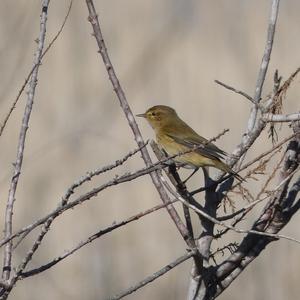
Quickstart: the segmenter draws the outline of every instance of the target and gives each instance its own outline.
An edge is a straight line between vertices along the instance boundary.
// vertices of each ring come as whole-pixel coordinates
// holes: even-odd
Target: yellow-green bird
[[[208,166],[214,167],[232,175],[239,180],[244,180],[225,163],[221,159],[228,154],[203,137],[199,135],[189,126],[182,120],[179,117],[174,109],[170,107],[162,105],[158,105],[150,108],[143,114],[140,114],[136,116],[146,118],[155,132],[157,143],[171,156],[199,147],[193,151],[174,157],[175,162],[183,163],[195,169]]]

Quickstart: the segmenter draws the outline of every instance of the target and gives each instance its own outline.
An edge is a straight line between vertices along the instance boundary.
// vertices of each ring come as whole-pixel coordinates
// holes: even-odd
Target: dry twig
[[[25,80],[18,93],[10,108],[5,117],[0,127],[0,138],[2,134],[10,117],[26,87],[31,77],[31,76],[35,70],[41,63],[43,58],[54,44],[62,32],[64,28],[70,13],[72,7],[73,1],[74,0],[70,0],[69,8],[61,26],[57,33],[51,41],[45,50],[42,54],[38,63],[35,63],[25,79]]]
[[[12,224],[13,210],[15,199],[15,195],[18,183],[19,177],[21,173],[26,136],[34,99],[37,82],[39,66],[44,45],[46,32],[46,25],[48,10],[49,0],[45,0],[42,4],[42,10],[40,22],[40,32],[38,40],[38,46],[35,55],[34,59],[34,63],[35,67],[30,80],[27,102],[24,113],[21,127],[19,135],[19,140],[17,150],[17,155],[16,160],[14,164],[14,170],[10,186],[6,209],[5,219],[4,236],[6,238],[12,234]],[[4,280],[8,280],[10,276],[11,269],[12,249],[12,244],[10,241],[6,246],[4,252],[4,263],[2,277]]]

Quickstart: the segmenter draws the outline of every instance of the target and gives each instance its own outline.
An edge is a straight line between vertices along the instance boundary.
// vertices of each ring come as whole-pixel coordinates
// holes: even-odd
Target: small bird
[[[155,132],[157,143],[165,150],[168,155],[172,156],[196,148],[194,151],[183,154],[172,159],[175,161],[195,169],[208,166],[214,167],[232,175],[240,181],[244,179],[235,172],[225,163],[221,159],[228,154],[203,137],[199,135],[189,126],[182,120],[179,117],[174,109],[170,107],[162,105],[158,105],[150,108],[143,114],[139,114],[136,116],[146,118]]]

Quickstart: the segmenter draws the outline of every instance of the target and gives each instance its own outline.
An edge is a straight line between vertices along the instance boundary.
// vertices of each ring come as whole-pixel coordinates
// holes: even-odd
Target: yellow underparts
[[[200,154],[196,152],[190,152],[173,158],[174,161],[182,163],[187,164],[194,168],[209,166],[214,167],[221,170],[225,172],[231,172],[231,168],[217,158],[209,158]],[[169,156],[172,156],[182,152],[184,152],[191,149],[187,147],[178,143],[171,138],[167,136],[156,135],[156,137],[159,145],[167,152]]]

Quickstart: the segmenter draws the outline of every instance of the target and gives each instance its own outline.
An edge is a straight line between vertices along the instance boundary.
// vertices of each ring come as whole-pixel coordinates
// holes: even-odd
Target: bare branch
[[[242,215],[240,216],[232,222],[231,226],[235,227],[240,221],[244,220],[244,218],[252,209],[254,207],[259,203],[271,197],[269,195],[265,197],[264,198],[258,199],[252,202],[248,205],[241,209],[236,212],[232,213],[232,214],[217,218],[220,222],[221,221],[227,220],[242,213]],[[296,169],[278,185],[272,191],[271,195],[273,195],[281,189],[283,185],[284,185],[295,175],[298,170],[299,169]],[[230,228],[226,228],[226,229],[222,231],[215,235],[215,238],[219,238],[230,230]]]
[[[262,117],[263,121],[268,122],[287,122],[296,121],[300,120],[300,113],[286,114],[287,115],[282,114],[278,114],[266,113],[267,114],[263,114]]]
[[[229,90],[241,95],[247,99],[251,102],[256,106],[259,104],[250,96],[244,92],[240,90],[238,90],[218,80],[215,80],[216,83],[224,87]]]
[[[88,172],[78,180],[72,184],[65,194],[62,199],[61,206],[65,205],[72,194],[74,193],[75,189],[82,185],[84,183],[91,180],[94,177],[111,170],[120,166],[130,158],[140,151],[147,145],[149,141],[146,141],[146,143],[136,149],[135,149],[127,154],[122,158],[116,161],[112,164],[108,165],[104,167],[98,168],[96,170]]]
[[[89,15],[88,19],[91,24],[93,28],[94,34],[93,34],[97,42],[99,48],[99,52],[102,58],[111,82],[120,104],[127,119],[129,125],[133,133],[135,140],[140,147],[143,143],[144,144],[142,136],[130,107],[127,100],[124,92],[116,75],[114,68],[109,57],[102,33],[100,27],[97,14],[95,10],[94,4],[92,0],[86,0],[87,7],[89,12]],[[195,244],[193,240],[189,235],[189,233],[186,227],[183,223],[174,207],[172,206],[167,206],[167,210],[172,219],[181,235],[188,245],[189,247],[194,248]],[[164,189],[157,172],[154,172],[150,174],[152,181],[158,192],[162,201],[167,204],[170,200],[168,195]],[[150,156],[147,149],[143,148],[141,152],[144,161],[146,166],[150,166],[152,163]]]
[[[167,176],[174,186],[176,186],[178,191],[183,193],[187,192],[186,186],[185,185],[181,180],[179,175],[176,170],[176,166],[174,162],[166,169],[164,169]],[[188,231],[189,231],[190,236],[194,239],[194,234],[189,209],[185,206],[183,206],[185,221],[186,226]],[[160,161],[167,158],[167,157],[164,152],[160,150],[158,146],[153,140],[150,145],[151,145],[152,149],[156,156],[159,161]]]
[[[286,239],[300,244],[300,240],[279,233],[289,220],[300,208],[300,199],[296,199],[300,190],[300,176],[290,187],[291,181],[299,170],[299,137],[295,139],[299,131],[247,163],[246,159],[247,151],[261,134],[269,121],[274,138],[276,122],[288,122],[299,121],[300,113],[283,114],[282,101],[290,84],[300,69],[300,67],[281,87],[277,72],[274,78],[274,90],[262,103],[261,97],[271,55],[280,0],[272,0],[272,7],[268,27],[267,40],[256,84],[255,93],[253,97],[242,91],[216,80],[216,83],[244,97],[253,104],[246,130],[241,142],[226,161],[234,170],[239,172],[258,162],[244,177],[256,179],[255,175],[269,176],[259,193],[254,194],[240,183],[235,185],[233,176],[220,173],[211,180],[206,169],[204,171],[205,186],[197,191],[190,193],[180,178],[172,158],[194,151],[199,147],[168,157],[159,158],[158,162],[152,163],[151,159],[123,90],[118,79],[108,53],[98,20],[93,0],[86,0],[89,15],[88,19],[93,28],[93,33],[108,75],[138,147],[138,148],[114,163],[87,173],[76,181],[68,188],[55,209],[42,218],[12,234],[13,210],[17,187],[22,165],[27,129],[29,122],[39,68],[43,57],[63,29],[72,5],[72,0],[68,12],[60,31],[44,52],[42,50],[37,54],[31,71],[0,128],[0,136],[5,128],[14,108],[31,78],[30,88],[20,133],[17,156],[7,202],[4,238],[0,242],[0,247],[5,245],[4,254],[3,280],[0,280],[0,300],[6,299],[12,289],[19,280],[39,274],[53,267],[98,238],[141,218],[161,208],[166,208],[187,246],[187,253],[170,264],[111,299],[120,299],[132,293],[161,276],[181,263],[192,257],[194,264],[190,274],[191,280],[188,299],[207,300],[214,299],[225,290],[250,262],[254,260],[269,243],[278,239]],[[50,229],[52,222],[66,211],[84,202],[92,199],[105,189],[130,181],[149,174],[163,203],[105,228],[100,229],[95,233],[75,242],[72,248],[49,260],[41,266],[30,268],[29,263]],[[140,150],[146,167],[113,177],[109,180],[102,182],[83,194],[74,195],[78,188],[94,177],[118,167]],[[42,225],[33,243],[18,266],[11,272],[13,252],[16,246],[14,238],[22,235],[17,244],[21,243],[33,229]],[[218,209],[226,197],[232,197],[228,192],[235,193],[252,202],[236,212],[219,217]],[[217,236],[214,230],[219,229],[217,225],[221,226],[221,233],[232,231],[243,234],[241,243],[229,243],[212,254],[211,243]],[[253,226],[241,230],[236,224],[259,203],[267,198],[268,202]],[[284,161],[279,161],[270,176],[262,166],[267,166],[280,147],[294,137],[283,157]],[[190,209],[194,210],[201,222],[201,232],[195,241],[193,224],[190,214]],[[230,255],[219,264],[216,260],[211,261],[216,253],[226,250],[230,250]],[[184,207],[185,224],[173,205],[175,201],[180,201]],[[198,204],[192,195],[200,191],[205,191],[205,203]],[[269,183],[280,171],[279,184],[270,191]],[[46,12],[45,23],[47,16],[47,9],[50,1],[42,0],[48,6],[42,10],[41,19]],[[163,169],[169,177],[162,177]],[[174,187],[170,186],[170,180]]]
[[[237,233],[248,234],[253,234],[262,236],[271,237],[277,239],[286,239],[297,243],[300,244],[300,240],[299,240],[295,238],[284,235],[279,234],[275,234],[261,231],[253,230],[248,230],[235,228],[235,227],[222,222],[206,213],[205,211],[201,210],[197,207],[195,205],[191,204],[182,197],[175,191],[173,191],[173,195],[176,195],[176,199],[177,199],[185,205],[187,206],[206,219],[215,224],[216,224],[233,231]],[[169,190],[173,190],[162,176],[162,180],[166,186],[169,186]]]
[[[87,5],[89,10],[89,20],[94,30],[94,35],[97,41],[99,47],[99,51],[101,55],[108,73],[110,79],[120,102],[122,108],[125,114],[129,124],[134,134],[136,142],[139,144],[142,140],[142,137],[139,130],[133,115],[131,111],[127,101],[124,93],[117,78],[113,67],[109,58],[102,34],[100,28],[97,15],[94,6],[93,1],[89,0],[86,0]],[[181,234],[186,241],[189,247],[193,248],[195,244],[187,229],[182,222],[179,217],[176,211],[171,206],[169,209],[169,213],[171,216]],[[151,173],[152,180],[158,191],[163,201],[166,201],[167,197],[168,197],[161,183],[157,172]],[[142,155],[146,165],[150,165],[151,161],[148,153],[145,148],[143,152],[142,150]],[[192,151],[196,149],[190,150]]]
[[[191,250],[184,255],[180,257],[166,266],[160,270],[149,276],[138,283],[125,291],[109,299],[113,300],[117,300],[122,298],[136,291],[146,285],[150,283],[158,278],[171,270],[177,266],[190,258],[195,255],[196,255],[197,251],[195,250]]]
[[[259,72],[257,79],[254,97],[254,99],[258,104],[261,98],[262,91],[265,79],[267,72],[270,59],[272,50],[274,37],[275,33],[277,19],[279,8],[279,4],[280,0],[272,0],[271,14],[270,15],[268,28],[267,39],[263,56]],[[257,113],[257,106],[253,106],[251,111],[249,120],[248,125],[248,132],[250,132],[254,129],[256,121]]]
[[[15,195],[22,166],[23,159],[23,155],[25,146],[26,135],[34,99],[37,82],[39,66],[44,45],[46,32],[46,24],[48,11],[48,7],[50,0],[44,0],[42,4],[42,9],[40,23],[40,32],[38,40],[38,46],[36,52],[35,51],[34,64],[36,67],[32,74],[29,85],[30,86],[28,94],[27,102],[24,113],[21,127],[19,137],[19,141],[17,151],[17,155],[16,160],[14,164],[14,170],[13,175],[11,181],[5,215],[5,220],[4,237],[6,238],[12,235],[12,226],[13,208],[15,200]],[[8,280],[10,276],[11,269],[12,249],[12,242],[9,242],[6,246],[4,252],[4,260],[2,276],[3,280]]]
[[[98,195],[102,191],[107,188],[133,180],[139,177],[143,176],[160,169],[168,166],[159,161],[152,165],[148,167],[143,168],[133,173],[128,172],[120,176],[116,175],[115,178],[88,192],[78,197],[71,202],[67,201],[71,195],[71,191],[77,186],[77,184],[89,178],[89,174],[94,173],[101,174],[101,171],[110,169],[114,165],[110,165],[102,168],[97,169],[96,171],[88,172],[87,175],[71,186],[63,197],[59,206],[47,215],[39,219],[33,223],[29,225],[24,227],[20,230],[8,237],[7,237],[0,241],[0,247],[7,243],[14,238],[19,236],[24,233],[28,233],[38,226],[46,222],[51,218],[56,217],[61,214],[65,211],[74,207]],[[120,160],[113,164],[117,165]]]
[[[238,173],[239,173],[255,163],[266,156],[274,151],[293,138],[298,134],[295,133],[291,135],[283,140],[279,143],[275,145],[270,149],[264,152],[256,157],[252,160],[242,166],[238,171]],[[228,175],[224,177],[219,179],[211,184],[207,186],[202,187],[194,191],[190,192],[191,195],[195,195],[196,194],[207,190],[221,183],[231,177],[231,175]],[[232,156],[233,161],[235,159],[237,158],[234,156]],[[0,241],[0,245],[1,247],[1,243]]]
[[[274,151],[279,148],[287,142],[293,138],[298,134],[296,133],[293,134],[284,139],[279,143],[273,146],[273,147],[266,151],[261,154],[252,160],[248,162],[241,167],[240,171],[245,169],[252,165],[256,162],[263,158]]]
[[[133,173],[128,172],[121,176],[117,176],[112,180],[89,192],[81,196],[74,200],[70,203],[67,203],[69,198],[74,191],[74,189],[88,180],[92,177],[112,169],[118,166],[124,162],[133,154],[141,148],[139,148],[131,152],[126,155],[121,159],[117,161],[113,164],[103,167],[97,169],[93,171],[87,172],[87,174],[71,185],[66,192],[57,208],[55,209],[47,215],[39,219],[33,223],[24,227],[8,237],[5,238],[0,241],[0,247],[1,247],[13,239],[23,234],[25,234],[21,237],[21,241],[30,232],[35,228],[40,225],[46,222],[53,217],[55,218],[67,210],[73,208],[78,205],[96,196],[100,192],[105,189],[112,186],[131,181],[141,176],[143,176],[155,171],[165,168],[169,165],[165,164],[171,159],[175,157],[195,150],[196,149],[189,150],[163,159],[147,167],[138,170]],[[214,141],[219,138],[229,130],[225,129],[220,134],[207,141],[209,142]]]
[[[60,28],[57,33],[49,44],[45,51],[42,54],[38,63],[34,64],[32,68],[26,78],[17,95],[17,96],[11,106],[2,123],[0,127],[0,136],[1,136],[11,115],[17,104],[26,86],[30,79],[32,74],[37,67],[41,64],[43,58],[53,45],[57,39],[60,35],[65,25],[70,13],[73,1],[74,0],[70,0],[70,2],[68,10],[63,22]]]
[[[105,168],[98,169],[93,172],[88,173],[88,174],[72,185],[63,198],[61,202],[61,207],[67,204],[70,197],[74,192],[75,188],[79,187],[81,185],[95,176],[105,172],[123,164],[126,160],[138,152],[145,147],[147,143],[141,147],[130,152],[122,159],[117,161],[113,164]],[[40,233],[36,240],[33,244],[32,248],[29,250],[27,254],[18,268],[18,273],[21,273],[25,268],[29,262],[40,245],[44,237],[49,230],[51,225],[54,220],[58,215],[54,215],[44,223]],[[12,282],[16,282],[19,277],[17,273],[12,280]],[[22,239],[25,237],[23,235]]]
[[[297,196],[300,191],[300,175],[293,185],[290,189],[288,194],[285,200],[284,205],[284,209],[287,210],[288,210],[288,217],[291,218],[300,208],[300,199],[297,200],[295,204],[295,200]]]
[[[300,136],[298,135],[289,143],[283,162],[283,166],[279,178],[279,182],[283,182],[280,187],[270,200],[264,209],[261,215],[254,224],[252,228],[277,234],[288,222],[290,218],[300,207],[300,206],[295,207],[295,210],[291,205],[286,205],[290,194],[287,195],[288,187],[292,177],[299,167],[299,161],[294,158],[299,155],[300,149]],[[254,260],[273,239],[251,235],[248,234],[243,240],[238,249],[219,266],[216,275],[221,281],[217,287],[217,291],[214,295],[218,295],[223,292],[242,271],[246,266]],[[299,134],[300,130],[300,122],[296,122],[294,125],[294,132]],[[295,197],[298,192],[296,191]]]
[[[24,278],[36,275],[49,269],[58,263],[77,251],[86,245],[90,243],[96,239],[119,228],[139,219],[149,214],[166,207],[166,206],[174,203],[177,201],[176,199],[166,204],[161,204],[151,208],[143,212],[141,212],[125,220],[118,222],[113,222],[109,227],[100,230],[96,233],[88,237],[86,240],[82,241],[77,245],[71,249],[66,251],[61,255],[57,257],[51,261],[37,268],[24,272],[24,268],[21,264],[17,270],[16,276],[20,278]]]

